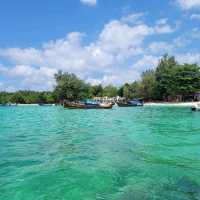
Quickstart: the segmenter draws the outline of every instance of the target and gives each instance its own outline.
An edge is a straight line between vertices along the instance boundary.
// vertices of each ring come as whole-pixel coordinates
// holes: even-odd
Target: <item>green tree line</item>
[[[127,98],[134,98],[141,97],[147,100],[175,101],[182,101],[189,100],[195,93],[200,91],[200,67],[196,64],[179,64],[175,59],[175,57],[171,56],[165,55],[159,62],[157,67],[153,70],[148,70],[142,73],[141,79],[130,84],[125,84],[119,89],[120,93],[118,94]]]
[[[28,91],[18,91],[16,92],[11,93],[7,92],[0,92],[0,104],[13,103],[27,104],[44,103],[54,103],[56,102],[56,98],[54,94],[54,92],[46,92]]]
[[[145,100],[149,100],[156,101],[154,100],[167,101],[176,101],[174,100],[184,101],[186,100],[196,93],[200,91],[200,67],[196,64],[180,64],[174,59],[176,58],[172,56],[164,55],[156,67],[152,70],[148,70],[142,73],[140,80],[129,83],[124,83],[121,87],[117,87],[113,85],[108,85],[104,87],[101,84],[93,86],[93,85],[87,83],[79,78],[74,74],[66,73],[59,71],[55,76],[56,86],[52,92],[23,91],[19,91],[12,93],[4,92],[0,92],[0,104],[9,103],[23,103],[27,104],[34,103],[58,103],[65,99],[72,100],[79,100],[87,98],[107,96],[110,97],[120,96],[128,99],[137,98],[144,98]]]

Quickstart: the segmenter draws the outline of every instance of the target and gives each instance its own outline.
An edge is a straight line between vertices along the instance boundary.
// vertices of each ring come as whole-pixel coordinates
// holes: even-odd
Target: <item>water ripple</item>
[[[187,108],[165,107],[123,108],[116,107],[112,110],[66,110],[60,107],[38,107],[28,107],[0,108],[0,200],[95,200],[133,200],[188,199],[200,199],[200,113],[193,113]]]

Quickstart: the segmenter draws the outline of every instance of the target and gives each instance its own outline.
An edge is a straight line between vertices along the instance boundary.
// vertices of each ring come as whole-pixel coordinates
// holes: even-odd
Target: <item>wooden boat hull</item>
[[[192,106],[191,110],[194,111],[200,111],[200,107],[198,106]]]
[[[99,104],[100,109],[110,109],[114,106],[113,105],[112,103],[106,104],[102,103],[104,104]]]
[[[122,103],[118,103],[116,104],[120,107],[134,107],[143,106],[143,104],[134,104]]]
[[[47,107],[51,106],[55,106],[55,104],[37,104],[40,106],[45,106]]]
[[[64,108],[73,109],[86,109],[86,106],[84,104],[72,103],[65,103],[63,104]]]
[[[73,109],[110,109],[112,108],[112,104],[107,105],[103,105],[97,104],[99,105],[93,104],[95,105],[89,104],[73,103],[64,103],[64,108]]]

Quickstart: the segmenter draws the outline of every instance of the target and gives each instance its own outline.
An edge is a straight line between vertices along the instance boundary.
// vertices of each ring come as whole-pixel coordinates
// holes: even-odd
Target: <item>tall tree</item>
[[[141,96],[146,99],[151,100],[156,99],[157,95],[156,86],[156,82],[155,71],[153,70],[148,70],[144,72],[143,71],[141,78],[140,87],[139,92],[140,90],[140,96]]]
[[[93,97],[102,97],[103,95],[103,88],[101,84],[97,85],[95,85],[90,87],[90,96]]]
[[[176,94],[176,95],[180,95],[182,98],[184,100],[186,96],[192,95],[200,90],[200,68],[195,64],[185,64],[183,65],[179,65],[177,68],[173,83],[175,84],[174,87],[173,87]]]
[[[173,92],[173,89],[170,87],[174,85],[173,80],[174,80],[173,77],[175,76],[177,65],[177,63],[174,56],[171,57],[167,55],[164,55],[162,59],[160,61],[156,69],[155,76],[157,84],[157,88],[158,98],[164,100],[166,100],[169,95]]]
[[[10,101],[13,103],[19,103],[24,104],[25,103],[25,99],[23,95],[22,95],[20,91],[15,93],[14,93],[11,98]]]
[[[127,99],[133,99],[131,98],[141,97],[140,89],[141,87],[141,83],[138,81],[136,81],[130,84],[126,83],[120,88],[120,92],[123,96],[124,97]]]
[[[117,87],[116,87],[112,85],[107,85],[109,86],[104,87],[103,92],[103,96],[112,97],[116,97],[117,95],[118,90]]]
[[[71,100],[77,100],[82,99],[89,96],[89,85],[84,82],[83,80],[79,79],[76,75],[67,73],[58,72],[58,74],[55,74],[55,77],[57,85],[56,84],[55,91],[54,91],[58,99],[58,100],[62,100],[66,99]]]

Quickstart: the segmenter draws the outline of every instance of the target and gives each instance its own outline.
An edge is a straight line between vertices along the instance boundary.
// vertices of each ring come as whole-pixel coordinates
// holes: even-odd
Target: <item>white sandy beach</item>
[[[17,106],[39,106],[39,104],[17,104]]]
[[[200,104],[200,102],[188,102],[174,103],[162,102],[164,103],[157,103],[149,102],[151,103],[146,103],[143,105],[148,106],[176,106],[185,107],[189,107],[193,106],[197,104]]]

